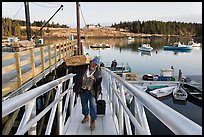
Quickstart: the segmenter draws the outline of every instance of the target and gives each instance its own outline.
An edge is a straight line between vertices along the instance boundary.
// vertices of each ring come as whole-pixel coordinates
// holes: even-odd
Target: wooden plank
[[[24,56],[30,54],[30,50],[27,50],[19,52],[19,56]]]
[[[17,78],[16,78],[11,81],[6,82],[8,83],[2,83],[2,97],[9,93],[10,92],[11,92],[18,88],[17,79]]]
[[[57,62],[57,47],[55,43],[54,48],[54,53],[55,61],[55,65]],[[56,68],[57,68],[57,67],[56,66]]]
[[[15,58],[14,57],[14,53],[10,53],[10,54],[5,55],[7,56],[2,56],[2,62],[8,60]]]
[[[49,65],[50,68],[51,64],[51,53],[50,48],[51,50],[50,45],[48,45],[48,55]],[[50,72],[51,72],[51,71],[50,70]]]
[[[34,48],[33,50],[34,54],[35,52],[39,52],[41,48],[42,47],[36,47],[38,48]]]
[[[46,70],[45,69],[44,62],[44,48],[42,47],[40,47],[41,55],[41,61],[42,71]],[[45,76],[44,75],[44,77],[45,77]]]
[[[37,67],[35,67],[35,75],[37,75],[41,73],[42,71],[42,66],[40,65]]]
[[[62,43],[63,56],[63,60],[65,57],[65,43]]]
[[[23,66],[31,63],[30,59],[25,59],[27,60],[21,61],[21,66],[20,64],[21,68]]]
[[[34,57],[36,61],[40,59],[41,59],[41,55],[36,56]]]
[[[32,71],[29,71],[25,73],[22,75],[22,84],[26,83],[26,82],[32,78]]]
[[[17,80],[18,86],[19,88],[22,84],[22,77],[20,64],[20,60],[19,53],[17,52],[15,52],[14,56],[15,56],[16,64],[17,76]]]
[[[11,129],[12,128],[16,118],[20,110],[20,109],[17,110],[12,114],[11,119],[10,117],[8,121],[4,127],[3,132],[2,130],[2,135],[9,135],[9,133]]]
[[[8,72],[13,70],[16,69],[16,64],[13,64],[9,65],[5,67],[2,68],[2,74],[8,73]]]
[[[31,49],[30,52],[30,58],[32,71],[32,76],[34,79],[35,75],[35,61],[33,49]]]

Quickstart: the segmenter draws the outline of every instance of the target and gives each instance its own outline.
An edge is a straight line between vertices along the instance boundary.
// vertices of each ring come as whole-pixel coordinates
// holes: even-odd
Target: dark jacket
[[[82,65],[80,66],[72,66],[67,67],[68,69],[68,73],[72,73],[77,75],[75,77],[74,75],[73,81],[75,85],[74,84],[73,90],[77,95],[77,96],[81,93],[82,89],[81,91],[82,83],[83,75],[84,75],[88,67],[88,65]],[[100,94],[102,89],[101,84],[102,80],[101,69],[100,67],[97,67],[96,70],[93,75],[94,75],[94,76],[96,80],[93,85],[94,89],[94,93],[92,93],[95,98],[98,99],[98,97]]]

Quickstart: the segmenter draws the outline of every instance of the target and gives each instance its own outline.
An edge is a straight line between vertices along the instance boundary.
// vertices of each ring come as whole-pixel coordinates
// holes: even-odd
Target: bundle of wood
[[[32,41],[25,40],[23,41],[19,41],[11,43],[11,47],[13,50],[14,51],[22,51],[34,48],[35,47],[35,43]]]
[[[85,65],[90,63],[91,59],[89,56],[83,55],[78,55],[74,56],[65,58],[65,62],[67,66],[76,66]]]
[[[126,80],[135,81],[137,80],[137,75],[134,73],[123,73],[124,77]]]

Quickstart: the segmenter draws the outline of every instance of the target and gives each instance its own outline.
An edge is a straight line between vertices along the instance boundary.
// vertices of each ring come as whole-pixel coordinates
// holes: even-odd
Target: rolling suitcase
[[[101,95],[101,99],[99,100],[97,100],[97,115],[105,115],[106,108],[106,104],[105,100],[102,100],[102,92]]]

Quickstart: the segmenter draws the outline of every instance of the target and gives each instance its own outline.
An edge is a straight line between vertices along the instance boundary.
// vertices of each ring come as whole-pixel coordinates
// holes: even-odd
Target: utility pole
[[[77,41],[78,49],[78,53],[76,54],[81,55],[82,55],[82,48],[80,34],[80,20],[79,7],[80,6],[78,1],[77,3],[76,1],[76,5],[77,19]]]
[[[31,30],[30,21],[29,8],[29,3],[28,2],[24,2],[25,8],[26,22],[26,28],[27,36],[27,40],[31,41]]]

